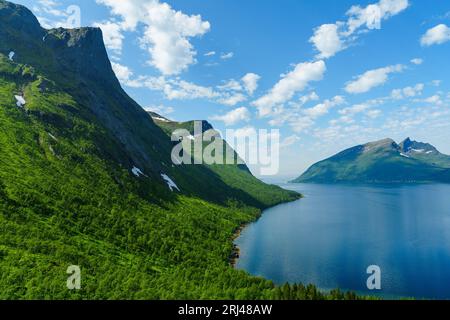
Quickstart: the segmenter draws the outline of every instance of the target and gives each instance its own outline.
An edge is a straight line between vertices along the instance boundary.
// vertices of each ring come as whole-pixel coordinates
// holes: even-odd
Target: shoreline
[[[298,199],[282,202],[270,207],[261,210],[259,215],[257,216],[255,220],[249,222],[243,223],[238,227],[234,230],[231,239],[233,248],[228,259],[228,261],[230,265],[233,269],[236,269],[236,265],[240,257],[241,249],[235,244],[235,240],[240,237],[244,229],[250,225],[251,224],[255,223],[264,215],[264,211],[274,208],[280,205],[298,201],[304,198],[304,194],[299,194],[299,195]]]

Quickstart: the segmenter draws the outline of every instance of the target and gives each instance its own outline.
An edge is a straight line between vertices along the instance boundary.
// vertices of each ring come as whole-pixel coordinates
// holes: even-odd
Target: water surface
[[[255,275],[263,276],[278,283],[292,282],[312,283],[323,289],[339,288],[352,290],[365,294],[379,294],[385,297],[445,298],[450,300],[450,185],[431,184],[427,185],[381,186],[346,186],[340,185],[288,184],[280,186],[305,194],[305,198],[295,202],[280,205],[265,211],[259,221],[247,227],[236,241],[241,250],[241,256],[236,266]],[[371,265],[378,265],[382,271],[382,290],[378,292],[368,291],[366,284],[367,279],[366,268]]]

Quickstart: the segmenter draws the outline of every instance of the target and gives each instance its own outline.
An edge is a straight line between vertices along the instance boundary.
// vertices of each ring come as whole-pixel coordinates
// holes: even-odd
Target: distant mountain
[[[332,157],[315,164],[302,175],[291,182],[298,183],[345,183],[350,182],[373,183],[441,182],[450,183],[450,156],[442,154],[431,144],[413,141],[409,138],[398,144],[390,138],[357,146],[343,151]]]

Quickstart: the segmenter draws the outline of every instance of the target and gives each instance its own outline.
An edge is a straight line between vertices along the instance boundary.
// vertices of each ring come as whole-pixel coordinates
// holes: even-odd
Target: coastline
[[[240,248],[235,244],[235,240],[241,236],[243,230],[251,224],[255,223],[263,216],[264,212],[265,211],[269,209],[274,208],[280,205],[293,202],[298,201],[304,198],[304,195],[299,193],[298,199],[281,202],[273,206],[262,209],[257,217],[252,221],[248,221],[250,222],[243,223],[234,230],[231,239],[233,248],[228,259],[230,265],[234,270],[236,267],[237,261],[239,260],[240,256]]]

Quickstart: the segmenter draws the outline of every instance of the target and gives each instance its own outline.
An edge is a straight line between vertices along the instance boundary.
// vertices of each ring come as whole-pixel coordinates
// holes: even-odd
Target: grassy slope
[[[252,277],[229,266],[228,260],[232,247],[232,236],[237,227],[258,217],[262,208],[290,199],[295,199],[297,195],[263,185],[248,174],[245,188],[237,183],[230,188],[227,184],[239,177],[237,171],[232,174],[198,167],[174,169],[170,173],[185,192],[181,195],[171,194],[163,183],[147,178],[136,178],[131,174],[127,154],[130,149],[117,142],[117,137],[87,109],[81,98],[85,94],[68,81],[61,87],[51,79],[56,73],[43,74],[28,65],[13,63],[0,54],[0,236],[0,299],[119,299],[285,298],[326,298],[313,287],[291,286],[276,287],[269,281]],[[65,287],[67,266],[75,264],[82,267],[82,291],[69,292]],[[27,101],[26,110],[17,108],[13,94],[24,94]],[[114,113],[124,112],[111,97],[108,103]],[[136,134],[137,138],[148,133],[143,125]],[[207,189],[204,200],[197,197]],[[213,185],[223,177],[226,183]],[[332,297],[343,298],[341,294],[335,292]],[[205,186],[194,186],[205,179]]]
[[[275,290],[270,282],[250,277],[229,267],[228,258],[232,249],[231,237],[236,227],[257,217],[260,211],[256,208],[223,206],[186,196],[168,197],[165,185],[152,184],[152,193],[143,192],[142,188],[151,183],[134,178],[127,169],[105,161],[95,142],[99,140],[111,144],[107,134],[101,134],[105,129],[81,118],[73,118],[63,109],[56,110],[55,106],[66,105],[75,109],[79,107],[72,97],[54,88],[42,94],[38,88],[41,82],[36,75],[23,82],[23,66],[17,66],[0,55],[0,147],[0,198],[0,299],[28,298],[255,298],[270,297]],[[83,291],[72,293],[65,289],[66,267],[72,264],[80,265],[83,273]],[[13,95],[23,91],[27,100],[28,111],[16,107]],[[155,188],[161,192],[162,199],[158,198]]]

